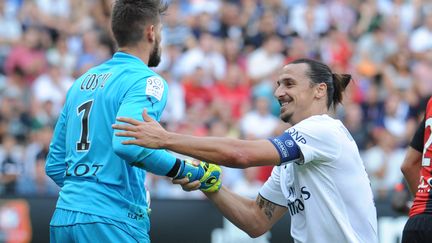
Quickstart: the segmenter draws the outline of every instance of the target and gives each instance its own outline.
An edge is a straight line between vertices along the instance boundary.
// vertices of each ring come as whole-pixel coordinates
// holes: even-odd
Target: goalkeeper
[[[165,151],[122,145],[123,139],[113,136],[111,125],[117,116],[128,116],[140,119],[142,109],[147,108],[152,119],[159,120],[166,103],[168,90],[167,82],[149,68],[159,64],[161,52],[160,44],[161,38],[161,15],[168,7],[159,0],[117,0],[113,8],[112,17],[112,31],[120,49],[111,59],[100,65],[92,68],[76,80],[67,95],[65,103],[54,132],[46,162],[46,172],[61,188],[55,211],[50,224],[50,232],[51,242],[149,242],[149,234],[150,226],[148,214],[148,199],[144,184],[146,171],[159,175],[175,178],[188,178],[202,181],[201,190],[212,191],[219,189],[217,184],[220,171],[218,167],[204,163],[194,166],[174,157]]]

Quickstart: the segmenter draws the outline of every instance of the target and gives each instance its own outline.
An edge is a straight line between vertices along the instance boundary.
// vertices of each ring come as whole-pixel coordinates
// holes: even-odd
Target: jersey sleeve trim
[[[272,202],[272,203],[277,205],[281,207],[288,208],[287,206],[281,204],[268,199],[269,198],[267,198],[260,193],[258,193],[259,195],[260,196],[264,199],[270,202]]]

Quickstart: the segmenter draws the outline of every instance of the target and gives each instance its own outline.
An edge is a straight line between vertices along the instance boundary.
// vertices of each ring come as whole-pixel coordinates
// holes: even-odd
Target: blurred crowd
[[[247,139],[260,139],[279,134],[290,126],[278,119],[279,105],[273,96],[278,69],[293,59],[305,57],[321,60],[338,73],[350,73],[354,77],[344,97],[343,105],[334,111],[334,117],[342,120],[358,144],[376,198],[388,198],[392,193],[395,184],[402,180],[400,168],[407,146],[423,114],[426,100],[432,93],[432,0],[193,0],[171,0],[169,10],[163,18],[162,44],[163,48],[162,62],[155,70],[168,81],[170,88],[168,103],[162,119],[163,124],[168,130],[200,136],[226,136]],[[56,195],[59,189],[45,176],[44,167],[50,139],[67,91],[73,82],[90,67],[109,59],[116,48],[111,37],[109,22],[112,0],[0,0],[0,195]],[[243,170],[224,168],[223,184],[247,196],[255,197],[259,188],[271,173],[271,168],[263,167]],[[200,193],[185,193],[166,178],[148,175],[147,186],[154,198],[202,198]]]

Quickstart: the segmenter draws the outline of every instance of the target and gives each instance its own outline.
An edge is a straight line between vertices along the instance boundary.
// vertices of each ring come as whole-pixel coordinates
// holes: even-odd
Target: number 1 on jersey
[[[77,113],[78,117],[83,111],[83,114],[81,118],[81,132],[80,139],[77,143],[77,147],[76,148],[78,152],[88,151],[90,146],[90,142],[88,140],[88,120],[91,109],[93,102],[93,100],[89,100],[82,104],[77,108]]]

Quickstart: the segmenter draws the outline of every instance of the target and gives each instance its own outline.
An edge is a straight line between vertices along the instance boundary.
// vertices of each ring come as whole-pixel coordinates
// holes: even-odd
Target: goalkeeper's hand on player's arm
[[[221,185],[221,169],[218,165],[212,164],[205,162],[196,162],[188,163],[188,166],[193,166],[198,168],[201,172],[198,176],[194,178],[189,176],[173,178],[173,184],[178,184],[182,186],[183,190],[188,191],[198,190],[199,189],[204,192],[216,192],[220,189]]]

